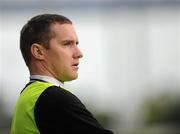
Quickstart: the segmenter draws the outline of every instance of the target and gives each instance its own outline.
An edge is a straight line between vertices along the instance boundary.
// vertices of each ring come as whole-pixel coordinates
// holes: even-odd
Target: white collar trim
[[[64,84],[56,79],[52,77],[44,75],[31,75],[30,78],[30,80],[33,79],[31,80],[35,79],[44,81],[55,85],[58,86],[62,87]]]

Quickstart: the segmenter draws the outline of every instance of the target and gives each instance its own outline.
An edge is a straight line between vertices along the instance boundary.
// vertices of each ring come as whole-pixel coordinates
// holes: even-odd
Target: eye
[[[77,41],[71,40],[67,40],[63,42],[64,47],[65,46],[69,46],[78,45],[80,43]]]
[[[62,44],[66,46],[73,44],[72,43],[71,41],[70,41],[66,41]]]
[[[77,46],[79,43],[79,41],[77,41],[76,44]]]

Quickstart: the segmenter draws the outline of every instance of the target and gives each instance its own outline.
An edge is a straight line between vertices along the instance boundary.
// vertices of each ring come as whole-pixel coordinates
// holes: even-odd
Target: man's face
[[[74,28],[72,24],[60,24],[56,23],[58,24],[53,24],[51,27],[51,32],[52,30],[53,35],[52,39],[49,42],[49,49],[46,49],[45,52],[45,64],[46,68],[50,74],[52,76],[62,82],[67,81],[73,80],[77,78],[78,76],[78,72],[79,58],[81,58],[83,56],[77,45],[78,43],[78,39]]]

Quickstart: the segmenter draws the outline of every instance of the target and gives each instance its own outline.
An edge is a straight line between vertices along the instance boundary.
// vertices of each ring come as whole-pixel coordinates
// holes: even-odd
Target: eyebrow
[[[80,44],[79,43],[78,39],[77,41],[73,40],[67,40],[69,39],[61,41],[64,43],[68,42],[69,43],[74,43],[75,41],[76,44]]]

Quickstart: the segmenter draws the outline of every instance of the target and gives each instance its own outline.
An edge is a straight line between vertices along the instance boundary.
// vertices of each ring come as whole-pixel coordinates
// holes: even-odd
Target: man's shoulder
[[[45,89],[39,97],[39,99],[37,100],[44,102],[56,103],[64,105],[65,104],[76,103],[74,102],[78,103],[82,103],[80,101],[74,94],[67,90],[61,87],[53,85],[54,86],[51,86]]]
[[[54,97],[62,97],[64,96],[69,97],[67,96],[72,97],[76,96],[69,91],[59,86],[58,86],[53,85],[49,87],[45,89],[46,90],[42,93],[45,95],[46,95]]]

